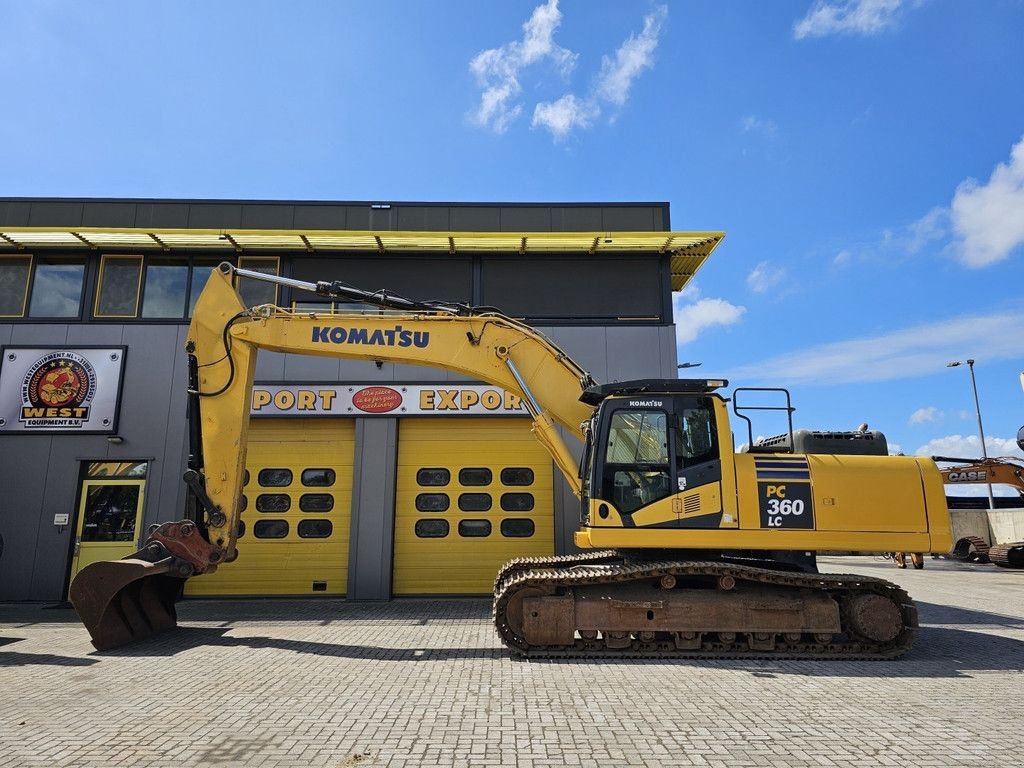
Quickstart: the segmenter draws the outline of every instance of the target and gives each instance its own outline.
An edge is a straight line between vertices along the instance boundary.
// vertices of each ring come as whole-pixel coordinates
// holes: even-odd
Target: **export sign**
[[[0,432],[34,433],[84,433],[109,434],[116,431],[119,396],[126,347],[96,348],[86,347],[60,348],[4,347],[0,361]]]
[[[257,416],[350,416],[495,415],[528,415],[520,397],[502,389],[485,385],[447,385],[313,384],[256,384],[253,390],[251,413]]]

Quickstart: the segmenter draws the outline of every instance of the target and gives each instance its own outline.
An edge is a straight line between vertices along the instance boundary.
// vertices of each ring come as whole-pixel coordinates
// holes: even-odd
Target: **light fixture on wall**
[[[124,442],[124,438],[119,435],[112,435],[107,437],[108,443],[115,444],[121,444]]]

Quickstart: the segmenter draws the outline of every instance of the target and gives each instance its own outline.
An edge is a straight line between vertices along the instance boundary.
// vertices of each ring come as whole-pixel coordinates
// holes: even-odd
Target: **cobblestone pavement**
[[[512,661],[503,650],[490,626],[488,600],[406,600],[369,604],[336,600],[190,601],[179,606],[183,630],[114,652],[96,653],[71,610],[24,604],[0,604],[0,766],[327,766],[334,768],[425,765],[551,767],[604,765],[795,766],[1021,766],[1024,762],[1024,573],[929,560],[924,571],[899,571],[880,559],[822,559],[822,570],[853,571],[892,579],[907,587],[919,604],[922,629],[912,653],[896,662],[613,661],[600,663]]]

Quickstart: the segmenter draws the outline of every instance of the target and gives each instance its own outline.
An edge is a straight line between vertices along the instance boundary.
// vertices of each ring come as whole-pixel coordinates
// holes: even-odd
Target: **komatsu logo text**
[[[657,400],[629,400],[629,407],[663,407],[663,401]]]
[[[413,331],[404,329],[400,324],[390,329],[379,329],[371,331],[363,328],[326,327],[316,326],[312,327],[312,342],[317,343],[324,343],[362,345],[408,347],[426,348],[429,343],[429,331]]]

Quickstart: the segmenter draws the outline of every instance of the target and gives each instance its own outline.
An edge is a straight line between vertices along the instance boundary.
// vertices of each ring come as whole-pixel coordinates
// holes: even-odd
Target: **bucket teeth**
[[[132,558],[115,561],[96,562],[82,569],[71,584],[70,599],[98,650],[107,650],[175,628],[176,620],[175,602],[181,591],[184,579],[171,575],[174,558],[170,557],[154,563]]]

